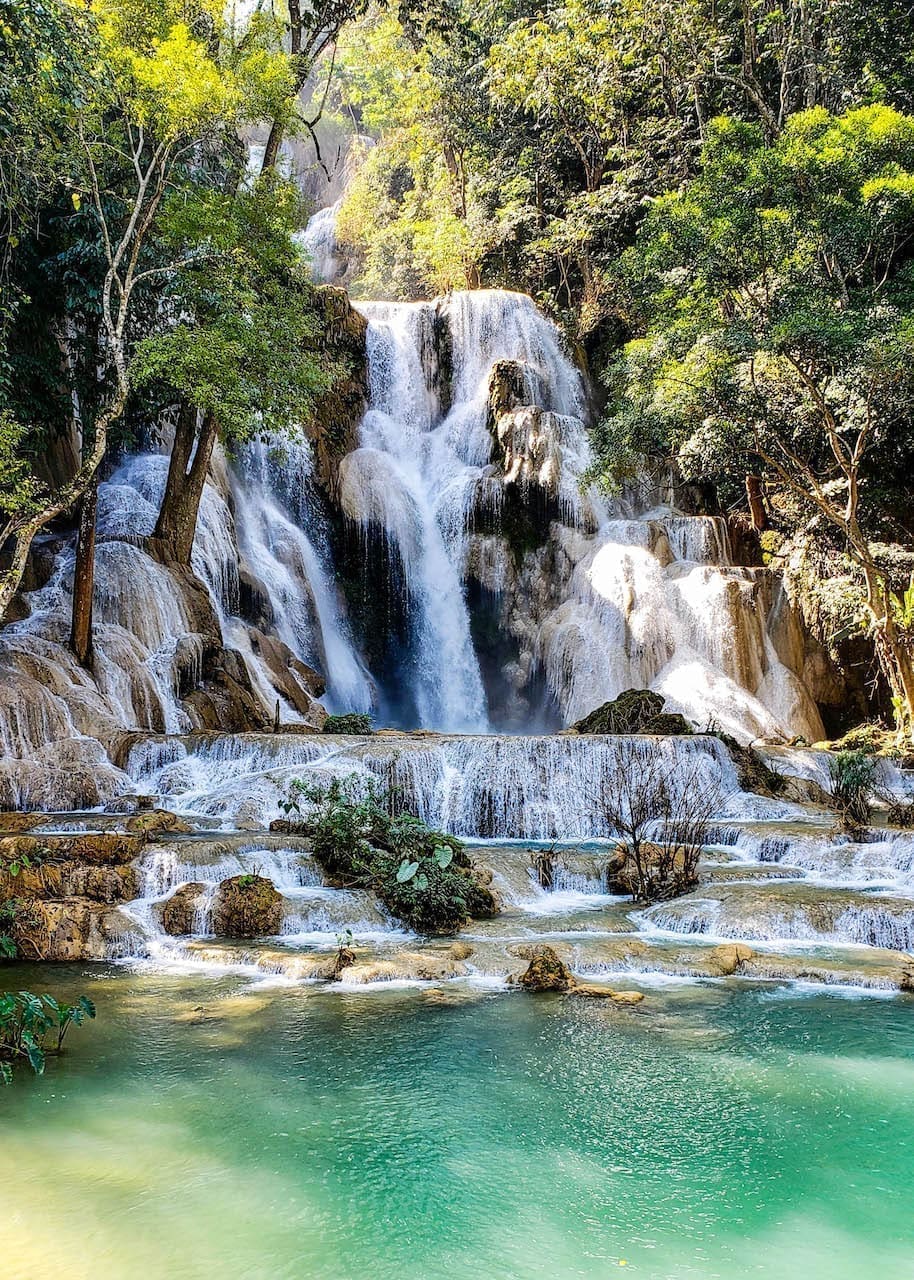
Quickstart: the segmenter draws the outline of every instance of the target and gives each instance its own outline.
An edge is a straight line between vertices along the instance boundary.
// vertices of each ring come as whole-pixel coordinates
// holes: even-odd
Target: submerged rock
[[[213,929],[217,936],[243,938],[273,935],[279,932],[283,915],[283,899],[271,880],[257,875],[239,875],[223,881],[215,895],[212,911]]]

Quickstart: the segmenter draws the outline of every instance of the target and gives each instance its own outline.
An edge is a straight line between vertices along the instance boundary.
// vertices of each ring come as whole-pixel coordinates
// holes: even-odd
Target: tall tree
[[[629,292],[632,325],[647,332],[627,347],[612,370],[613,412],[603,429],[603,454],[610,466],[626,453],[619,442],[641,449],[674,451],[688,474],[735,479],[761,466],[770,488],[781,491],[836,532],[861,581],[860,610],[892,694],[900,735],[914,737],[914,635],[904,585],[886,568],[872,533],[876,514],[866,500],[880,469],[879,457],[906,440],[909,459],[914,454],[914,119],[886,107],[866,107],[835,117],[822,108],[794,114],[772,146],[759,127],[724,119],[714,122],[700,174],[685,190],[658,201],[623,264],[619,284]]]
[[[138,344],[132,372],[138,388],[155,384],[177,398],[175,434],[166,486],[152,540],[164,560],[189,565],[200,503],[215,442],[220,438],[232,449],[258,435],[295,432],[305,426],[317,395],[326,388],[332,371],[316,351],[321,322],[313,301],[314,291],[291,235],[297,224],[299,200],[294,188],[275,179],[262,179],[251,188],[237,194],[202,190],[193,201],[184,196],[171,212],[171,233],[179,245],[189,239],[207,245],[206,252],[187,262],[171,283],[170,310],[182,319],[164,332],[143,338]]]
[[[207,169],[206,156],[245,120],[259,119],[271,105],[289,96],[286,59],[258,48],[244,50],[236,57],[222,57],[217,30],[219,7],[207,1],[157,0],[151,4],[135,0],[92,0],[89,12],[97,54],[96,69],[76,102],[73,119],[73,145],[68,168],[58,178],[71,188],[75,215],[85,203],[92,213],[101,250],[101,277],[98,283],[102,359],[110,374],[110,392],[90,416],[82,416],[81,463],[73,476],[52,492],[32,488],[32,500],[8,511],[4,542],[8,562],[0,577],[0,617],[5,612],[20,583],[33,537],[46,524],[81,501],[94,483],[113,426],[123,415],[130,391],[131,326],[139,300],[203,251],[199,243],[174,244],[172,261],[155,254],[166,192],[191,186]],[[84,541],[93,537],[91,520],[80,520],[79,572],[74,588],[73,648],[83,661],[90,657],[92,558]]]

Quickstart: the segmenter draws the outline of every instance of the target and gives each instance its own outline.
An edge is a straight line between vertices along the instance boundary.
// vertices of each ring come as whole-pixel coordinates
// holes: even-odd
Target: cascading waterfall
[[[772,589],[765,570],[732,568],[724,522],[675,512],[646,481],[610,503],[581,485],[589,463],[584,380],[563,351],[558,332],[524,295],[482,289],[427,303],[365,303],[370,399],[355,446],[339,460],[335,515],[312,475],[311,444],[290,440],[250,445],[230,467],[217,460],[203,495],[192,561],[197,585],[152,559],[145,547],[163,491],[167,462],[160,454],[129,457],[100,489],[96,597],[96,663],[92,674],[78,669],[64,647],[74,552],[65,544],[45,586],[30,595],[31,614],[3,632],[0,655],[12,693],[0,706],[0,735],[9,757],[33,762],[49,742],[66,741],[91,770],[119,729],[182,732],[198,723],[185,695],[200,682],[204,654],[220,643],[239,652],[264,717],[310,723],[316,681],[325,682],[324,704],[332,711],[404,710],[399,722],[444,732],[528,731],[537,726],[536,699],[549,701],[553,724],[571,722],[629,687],[654,687],[699,727],[713,720],[738,737],[822,736],[818,712],[803,682],[804,656],[788,628],[772,630]],[[339,580],[336,520],[385,550],[390,593],[399,592],[407,633],[394,670],[375,670],[363,656],[374,638],[361,629],[379,622],[353,616]],[[42,786],[19,778],[14,798],[42,803]],[[123,784],[109,768],[98,796],[103,799]]]

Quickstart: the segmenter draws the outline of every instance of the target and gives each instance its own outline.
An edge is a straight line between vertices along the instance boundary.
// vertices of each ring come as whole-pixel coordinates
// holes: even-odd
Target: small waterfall
[[[297,235],[298,243],[311,262],[311,272],[315,281],[331,283],[337,280],[345,268],[345,261],[340,257],[336,234],[336,219],[343,198],[330,205],[319,210],[311,217],[306,228]]]
[[[298,441],[275,441],[248,446],[233,482],[239,549],[246,564],[266,589],[276,632],[295,654],[325,674],[327,686],[326,705],[333,712],[369,712],[374,704],[373,686],[353,643],[333,576],[326,527],[322,524],[320,503],[313,481],[310,447]]]

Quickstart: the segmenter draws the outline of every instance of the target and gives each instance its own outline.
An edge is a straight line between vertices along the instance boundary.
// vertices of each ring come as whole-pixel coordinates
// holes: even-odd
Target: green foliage
[[[852,832],[866,827],[870,820],[872,811],[872,801],[877,764],[876,759],[865,750],[843,751],[829,757],[828,763],[831,782],[831,795],[842,827]]]
[[[793,116],[775,145],[767,146],[759,128],[731,119],[716,120],[699,175],[685,190],[656,202],[634,247],[621,260],[620,282],[647,335],[632,342],[608,373],[611,400],[603,451],[611,469],[617,438],[646,451],[673,449],[687,475],[742,475],[762,451],[775,471],[788,462],[782,443],[817,471],[824,465],[837,472],[823,428],[828,414],[848,441],[868,416],[872,449],[898,428],[909,430],[914,328],[908,314],[912,284],[904,247],[914,226],[914,204],[903,193],[914,166],[914,119],[874,106],[833,117],[820,108]],[[886,182],[903,194],[886,199]]]
[[[318,395],[330,385],[332,369],[311,350],[320,332],[312,289],[291,236],[300,221],[299,197],[290,184],[267,179],[235,195],[207,188],[185,191],[168,205],[163,216],[162,236],[166,251],[186,255],[170,286],[172,306],[183,319],[163,332],[144,337],[137,344],[132,367],[134,384],[140,389],[154,384],[215,417],[226,442],[242,442],[255,434],[296,431],[304,425]]]
[[[322,727],[322,733],[360,736],[370,735],[372,731],[372,718],[369,714],[355,713],[328,716]]]
[[[429,829],[418,817],[404,813],[391,817],[388,802],[372,787],[362,791],[355,777],[333,780],[325,791],[298,780],[292,784],[285,805],[287,812],[300,810],[303,801],[309,805],[308,823],[314,855],[326,874],[343,886],[371,889],[394,915],[416,930],[432,934],[453,932],[470,917],[489,917],[497,910],[491,892],[478,883],[463,845],[454,838]]]
[[[24,932],[37,923],[36,911],[29,902],[11,895],[0,902],[0,961],[16,959],[20,953],[20,944]]]
[[[59,1054],[66,1036],[71,1026],[80,1026],[87,1019],[94,1019],[97,1013],[93,1002],[85,996],[80,996],[73,1005],[60,1002],[48,994],[38,995],[26,991],[0,993],[0,1083],[9,1084],[12,1078],[12,1065],[23,1058],[37,1074],[43,1074],[48,1054]]]

